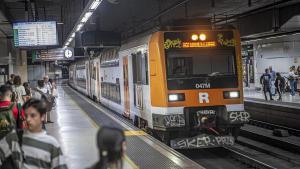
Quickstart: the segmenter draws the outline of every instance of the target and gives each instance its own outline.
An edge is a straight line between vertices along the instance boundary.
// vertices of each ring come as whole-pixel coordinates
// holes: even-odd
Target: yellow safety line
[[[132,169],[139,169],[139,167],[126,155],[124,155],[124,160],[128,162],[129,164],[130,166],[131,164]]]
[[[146,133],[144,131],[140,130],[127,130],[129,131],[124,131],[125,136],[137,136],[146,135]]]
[[[80,107],[78,103],[77,103],[72,99],[71,99],[79,108],[89,119],[95,128],[99,128],[100,127],[95,121],[95,120],[90,117],[87,112]],[[125,153],[124,158],[124,160],[128,162],[129,165],[131,165],[132,169],[139,169],[139,168]],[[140,135],[145,135],[146,133],[142,131],[125,131],[125,137],[126,136],[129,136],[127,135],[126,134],[126,132],[130,132],[131,133],[127,133],[130,134],[136,133],[134,134],[140,133]],[[144,134],[141,133],[143,132]]]

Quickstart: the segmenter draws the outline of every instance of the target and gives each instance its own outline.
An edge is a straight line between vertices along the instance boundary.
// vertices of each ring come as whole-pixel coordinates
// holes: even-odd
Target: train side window
[[[132,54],[133,68],[133,81],[135,84],[139,84],[148,85],[148,55],[146,53],[142,54],[141,52],[136,52],[138,53]]]

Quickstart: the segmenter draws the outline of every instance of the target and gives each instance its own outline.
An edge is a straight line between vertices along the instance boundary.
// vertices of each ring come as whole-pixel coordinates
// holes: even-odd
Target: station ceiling
[[[149,28],[161,25],[167,25],[178,19],[212,18],[215,21],[221,20],[225,22],[232,17],[238,16],[257,9],[263,8],[274,3],[278,5],[273,8],[285,5],[289,5],[300,2],[299,0],[214,0],[103,0],[96,12],[86,24],[84,30],[105,30],[118,32],[124,35],[130,34],[148,29]],[[4,36],[8,37],[12,36],[11,23],[19,21],[48,20],[46,21],[52,20],[57,21],[60,40],[61,45],[66,38],[68,34],[73,28],[75,24],[89,0],[0,0],[1,9],[0,18],[0,37]],[[25,4],[28,4],[28,13],[25,12]]]

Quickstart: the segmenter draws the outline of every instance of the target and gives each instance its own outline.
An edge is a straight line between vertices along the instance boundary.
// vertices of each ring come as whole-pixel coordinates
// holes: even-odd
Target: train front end
[[[241,126],[249,121],[249,114],[244,110],[242,85],[241,54],[239,33],[235,30],[197,30],[195,31],[181,31],[159,32],[155,33],[151,38],[149,45],[149,51],[150,85],[152,122],[151,126],[165,142],[175,149],[185,149],[217,147],[227,145],[233,145],[236,137]]]

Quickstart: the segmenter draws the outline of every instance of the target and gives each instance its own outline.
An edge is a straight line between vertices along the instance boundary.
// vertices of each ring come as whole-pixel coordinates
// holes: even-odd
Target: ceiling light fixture
[[[90,7],[91,10],[95,10],[100,4],[102,0],[101,1],[99,0],[95,0]]]

